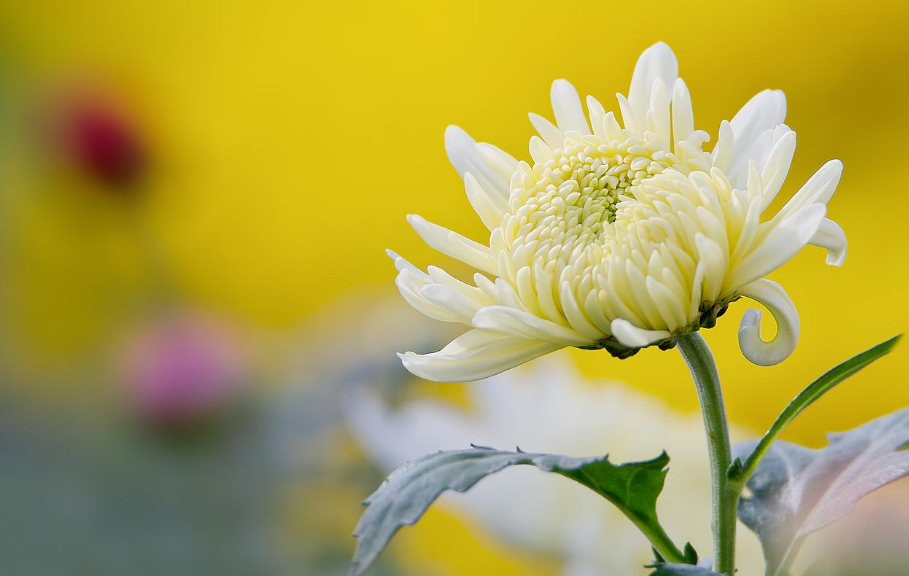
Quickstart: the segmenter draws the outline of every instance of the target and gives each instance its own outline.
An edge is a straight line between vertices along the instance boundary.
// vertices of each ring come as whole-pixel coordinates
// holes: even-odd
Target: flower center
[[[611,234],[618,205],[622,200],[633,199],[635,187],[641,182],[672,167],[688,173],[688,167],[661,146],[635,139],[624,142],[592,144],[586,136],[585,141],[573,143],[567,140],[565,148],[557,150],[549,160],[533,165],[531,177],[525,178],[525,188],[511,190],[510,209],[504,228],[506,242],[511,244],[513,255],[522,247],[533,255],[532,260],[545,265],[567,259],[578,246],[604,242]]]

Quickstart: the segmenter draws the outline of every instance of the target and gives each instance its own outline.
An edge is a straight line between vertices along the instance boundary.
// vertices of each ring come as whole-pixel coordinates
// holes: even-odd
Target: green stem
[[[729,438],[727,421],[720,382],[714,358],[706,342],[697,331],[677,337],[678,347],[694,379],[705,424],[710,462],[712,494],[712,528],[714,540],[716,572],[732,576],[735,570],[736,507],[740,492],[729,486],[727,479],[727,471],[731,464],[731,446]]]

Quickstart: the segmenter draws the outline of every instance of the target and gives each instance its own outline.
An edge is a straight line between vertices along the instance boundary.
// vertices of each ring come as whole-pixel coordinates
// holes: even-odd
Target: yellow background
[[[802,335],[794,356],[775,368],[751,366],[737,350],[736,329],[746,303],[738,302],[707,337],[718,358],[732,420],[762,430],[800,387],[835,363],[907,328],[908,165],[904,148],[908,126],[909,5],[903,2],[448,2],[150,2],[7,0],[0,10],[0,41],[7,92],[28,103],[34,92],[76,73],[105,78],[132,96],[147,120],[162,174],[140,219],[160,241],[181,288],[199,302],[268,328],[294,325],[346,294],[392,284],[394,272],[382,249],[391,247],[421,266],[450,263],[423,245],[403,220],[411,212],[482,241],[483,229],[466,200],[460,180],[447,163],[441,136],[451,122],[519,157],[526,156],[530,110],[549,116],[549,84],[562,77],[615,110],[612,94],[626,91],[637,55],[654,41],[665,40],[675,51],[693,99],[697,126],[712,132],[761,88],[783,88],[790,104],[787,122],[798,134],[798,149],[789,181],[780,196],[789,197],[826,159],[842,158],[846,172],[829,211],[849,236],[849,255],[843,268],[826,267],[822,251],[810,248],[772,276],[786,287],[801,313]],[[6,240],[18,256],[3,273],[14,287],[15,317],[27,347],[44,350],[52,359],[64,357],[102,331],[105,286],[140,283],[129,226],[100,198],[82,225],[62,224],[73,208],[64,201],[36,194],[17,200],[17,212],[3,216]],[[791,439],[820,445],[824,430],[844,429],[909,403],[909,347],[902,345],[893,356],[856,377],[805,414],[787,435]],[[605,353],[570,351],[587,374],[621,379],[664,397],[683,410],[694,410],[696,401],[678,354],[647,351],[628,361],[611,360]],[[435,517],[409,543],[442,532]],[[55,186],[21,175],[4,185]]]

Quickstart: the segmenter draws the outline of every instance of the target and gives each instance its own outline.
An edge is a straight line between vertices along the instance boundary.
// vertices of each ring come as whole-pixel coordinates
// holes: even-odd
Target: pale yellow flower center
[[[671,167],[687,174],[691,169],[662,147],[632,139],[626,142],[594,145],[590,142],[566,143],[566,148],[555,151],[553,159],[533,165],[534,184],[511,192],[510,214],[506,216],[505,237],[514,253],[519,249],[532,250],[532,260],[550,269],[559,261],[564,266],[579,247],[594,244],[608,244],[618,204],[622,199],[634,197],[634,189],[641,182]]]

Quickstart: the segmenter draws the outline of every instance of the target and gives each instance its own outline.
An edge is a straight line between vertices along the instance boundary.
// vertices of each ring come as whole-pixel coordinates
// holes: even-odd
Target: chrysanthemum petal
[[[562,79],[553,82],[551,89],[551,99],[557,126],[563,133],[571,130],[586,134],[591,134],[581,103],[578,93],[572,84],[566,80]]]
[[[687,140],[694,131],[694,126],[693,109],[690,94],[686,84],[681,78],[678,78],[673,86],[672,103],[672,137],[675,155],[679,155],[681,152],[678,145],[679,142]]]
[[[803,208],[798,212],[775,224],[766,236],[751,253],[744,257],[728,277],[725,288],[728,290],[748,284],[768,274],[791,259],[813,238],[826,214],[826,206],[822,204],[813,204]]]
[[[401,270],[396,278],[395,283],[405,300],[415,309],[430,318],[440,321],[462,323],[469,321],[470,317],[432,302],[425,297],[422,291],[428,284],[421,272],[406,268]]]
[[[839,160],[831,160],[819,169],[786,204],[773,219],[782,219],[810,204],[819,204],[826,205],[834,194],[841,178],[843,166]]]
[[[445,148],[451,163],[462,178],[468,172],[474,175],[484,188],[494,190],[507,197],[509,190],[509,184],[507,179],[498,173],[485,161],[479,152],[477,142],[465,131],[458,126],[450,125],[445,132]]]
[[[727,171],[731,164],[733,157],[733,149],[735,137],[729,121],[723,120],[720,125],[718,139],[711,154],[711,160],[713,166],[722,170]]]
[[[429,246],[442,253],[488,273],[497,274],[497,265],[490,248],[473,241],[461,235],[440,226],[431,223],[416,215],[408,215],[407,220],[418,234]]]
[[[779,90],[764,90],[750,99],[732,119],[731,124],[736,142],[736,156],[751,148],[756,139],[766,131],[771,130],[785,121],[786,111],[786,99],[784,93]],[[752,159],[755,156],[747,156]]]
[[[516,337],[534,339],[564,346],[575,346],[592,344],[591,340],[579,334],[574,330],[520,310],[505,306],[489,306],[481,309],[475,314],[472,320],[472,325],[477,328],[500,332]]]
[[[469,297],[468,295],[449,286],[438,284],[428,284],[420,290],[421,295],[428,301],[459,316],[459,322],[468,324],[477,311],[483,307],[485,303]]]
[[[533,126],[537,131],[542,139],[549,147],[554,149],[562,147],[564,140],[564,132],[545,118],[535,113],[530,113],[528,116]]]
[[[749,309],[744,315],[738,332],[740,347],[746,358],[757,365],[768,366],[778,364],[787,358],[795,348],[799,337],[800,321],[795,305],[780,285],[768,279],[759,279],[738,290],[739,295],[752,299],[764,305],[772,314],[777,324],[777,333],[773,339],[766,341],[761,337],[760,325],[762,314],[759,309]]]
[[[647,121],[647,128],[653,133],[658,135],[662,141],[662,144],[668,148],[671,143],[671,120],[670,107],[671,97],[669,89],[662,78],[656,78],[653,85],[649,107],[646,115]]]
[[[611,329],[613,336],[623,345],[634,348],[640,347],[644,347],[669,337],[671,332],[663,330],[647,330],[635,326],[626,320],[619,318],[612,321]]]
[[[518,165],[518,161],[513,157],[496,146],[485,142],[481,142],[476,145],[481,158],[507,182],[509,181],[512,175],[517,169]],[[507,190],[497,190],[497,192],[507,192]],[[507,193],[502,196],[507,199]]]
[[[635,129],[642,134],[647,125],[647,113],[650,109],[652,93],[655,81],[660,78],[665,88],[674,87],[678,74],[678,63],[674,54],[667,44],[658,42],[645,50],[637,62],[633,75],[628,95],[628,99]],[[626,128],[628,118],[626,115]]]
[[[826,262],[828,265],[841,266],[846,258],[847,252],[847,241],[844,230],[835,222],[829,218],[825,218],[822,222],[818,230],[808,243],[826,249],[827,253]]]
[[[768,207],[776,196],[788,175],[796,148],[796,135],[794,131],[787,130],[774,145],[764,166],[761,173],[762,193],[762,211]]]
[[[482,187],[474,176],[468,171],[464,176],[465,189],[469,202],[488,230],[493,230],[501,224],[507,206],[505,200],[499,195],[495,193],[490,194]]]
[[[590,120],[590,122],[593,134],[605,140],[608,137],[604,129],[603,120],[605,119],[606,113],[605,109],[601,103],[594,97],[588,95],[586,99]]]
[[[418,377],[437,382],[468,382],[492,376],[563,347],[557,344],[513,337],[490,331],[474,329],[457,338],[438,352],[422,355],[410,352],[398,355],[406,369]]]

